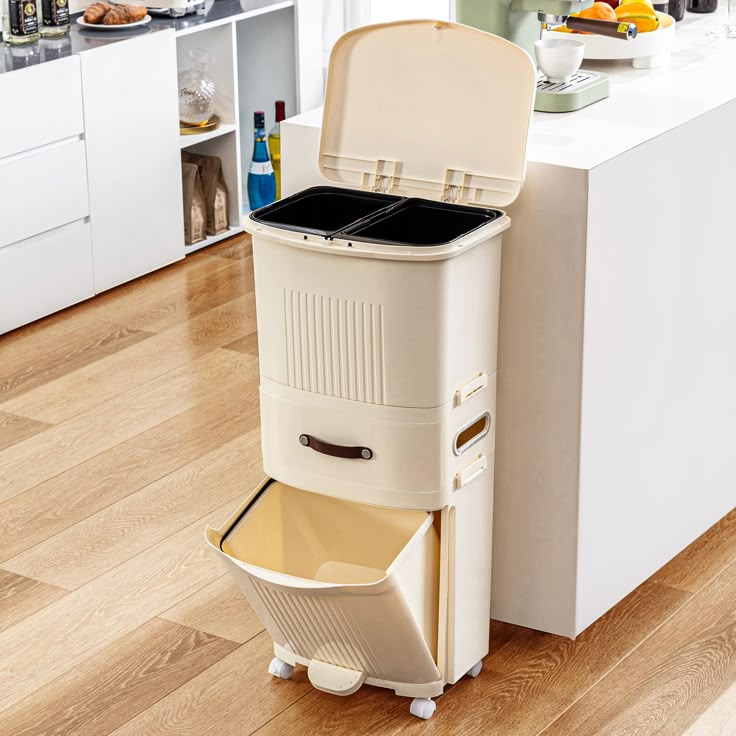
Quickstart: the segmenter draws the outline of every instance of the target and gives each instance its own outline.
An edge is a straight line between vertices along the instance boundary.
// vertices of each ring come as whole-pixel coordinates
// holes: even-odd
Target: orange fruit
[[[594,2],[592,6],[583,10],[573,14],[576,17],[589,18],[601,20],[613,21],[617,21],[616,13],[612,7],[606,2]]]

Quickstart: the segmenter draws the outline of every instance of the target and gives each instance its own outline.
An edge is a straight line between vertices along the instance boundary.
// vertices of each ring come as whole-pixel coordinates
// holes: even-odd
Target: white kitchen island
[[[536,113],[528,154],[529,166],[522,196],[509,210],[513,227],[504,236],[499,357],[492,614],[494,618],[571,637],[583,630],[736,505],[736,65],[736,41],[709,40],[706,32],[723,24],[723,16],[688,16],[678,25],[676,48],[667,67],[636,71],[627,61],[584,65],[612,73],[611,98],[565,116]],[[324,182],[317,165],[321,110],[295,117],[282,126],[284,194]],[[458,135],[463,131],[463,110],[458,112]]]

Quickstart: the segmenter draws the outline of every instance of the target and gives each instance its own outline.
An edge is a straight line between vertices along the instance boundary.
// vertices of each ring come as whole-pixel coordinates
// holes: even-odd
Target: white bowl
[[[552,38],[546,37],[535,42],[535,53],[539,67],[550,83],[566,83],[579,68],[583,59],[586,44],[581,40],[566,38]]]

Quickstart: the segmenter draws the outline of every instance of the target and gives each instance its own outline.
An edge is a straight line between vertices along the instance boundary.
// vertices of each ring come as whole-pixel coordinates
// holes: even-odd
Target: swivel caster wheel
[[[478,661],[467,673],[467,675],[472,678],[476,678],[480,673],[482,669],[482,661]]]
[[[268,671],[270,674],[285,680],[289,679],[293,673],[294,667],[277,657],[274,657],[269,664]]]
[[[410,706],[410,713],[419,718],[426,720],[430,718],[435,712],[437,705],[433,700],[426,698],[414,698]]]

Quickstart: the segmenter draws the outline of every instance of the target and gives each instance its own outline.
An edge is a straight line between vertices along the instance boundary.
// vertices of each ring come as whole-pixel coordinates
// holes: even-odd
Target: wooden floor
[[[370,686],[343,700],[313,691],[302,668],[288,681],[276,681],[265,672],[272,653],[269,639],[203,539],[205,524],[220,521],[261,478],[252,257],[247,237],[222,244],[74,308],[0,338],[0,735],[97,736],[343,734],[471,734],[521,736],[732,736],[736,734],[736,514],[731,514],[574,641],[496,622],[491,626],[491,650],[480,676],[446,691],[431,722],[410,718],[407,701]]]

